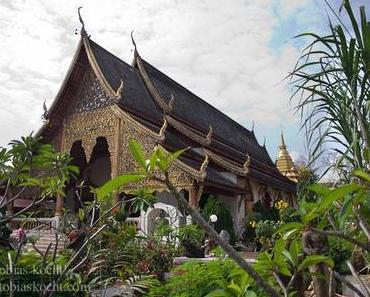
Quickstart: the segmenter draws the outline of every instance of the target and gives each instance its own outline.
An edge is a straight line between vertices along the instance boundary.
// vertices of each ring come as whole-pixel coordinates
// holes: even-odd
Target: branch
[[[311,228],[310,230],[314,231],[313,232],[328,236],[332,237],[336,237],[347,241],[359,247],[368,252],[370,252],[370,246],[367,244],[359,241],[347,235],[340,232],[332,231],[321,230],[316,228]]]
[[[366,297],[361,291],[345,278],[343,277],[337,272],[333,270],[334,277],[338,280],[343,283],[348,287],[360,297]]]
[[[181,196],[172,183],[169,179],[168,172],[165,172],[165,179],[160,178],[155,176],[151,176],[152,179],[159,182],[164,182],[171,194],[175,197],[178,202],[191,216],[194,221],[199,224],[212,240],[220,246],[237,264],[253,278],[258,286],[262,287],[269,296],[274,297],[279,297],[280,294],[265,281],[254,269],[250,264],[246,262],[244,258],[239,255],[229,243],[223,240],[217,233],[198,212],[193,209],[189,206],[187,201]]]
[[[351,273],[358,282],[360,285],[363,291],[364,291],[366,295],[364,296],[369,297],[370,297],[370,293],[367,287],[356,272],[353,266],[350,262],[351,261],[346,261],[347,265],[349,268],[351,272]]]
[[[284,296],[284,297],[288,297],[288,294],[287,289],[284,284],[283,282],[276,272],[273,272],[273,275],[281,288],[283,292]]]

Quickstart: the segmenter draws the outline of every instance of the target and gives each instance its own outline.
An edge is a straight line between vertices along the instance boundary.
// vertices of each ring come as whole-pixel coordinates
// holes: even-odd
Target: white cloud
[[[0,3],[0,14],[2,49],[4,54],[0,56],[0,96],[2,103],[2,109],[0,113],[0,125],[8,129],[2,129],[0,136],[0,145],[38,128],[44,99],[50,105],[62,81],[77,45],[78,37],[74,35],[74,31],[79,25],[76,11],[81,2],[84,7],[82,11],[88,33],[92,35],[92,39],[128,62],[132,60],[132,47],[129,34],[134,29],[140,53],[147,60],[203,98],[243,124],[254,122],[273,126],[285,121],[289,112],[286,83],[281,81],[293,65],[297,56],[296,48],[287,47],[278,55],[269,46],[270,38],[277,21],[270,12],[273,0],[243,1],[200,0],[180,1],[159,0],[155,1],[112,1],[97,1],[16,0],[8,3]],[[283,0],[283,9],[288,10],[298,6],[300,2],[291,0]],[[292,116],[290,121],[296,120]]]

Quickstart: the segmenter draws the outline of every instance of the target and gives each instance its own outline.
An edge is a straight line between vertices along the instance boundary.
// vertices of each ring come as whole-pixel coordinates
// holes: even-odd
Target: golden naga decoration
[[[124,88],[124,84],[122,79],[121,78],[120,85],[117,90],[115,96],[116,94],[116,99],[118,99],[122,98],[122,93]]]
[[[173,93],[171,93],[171,97],[169,102],[168,105],[169,112],[171,112],[173,109],[175,101],[175,98]]]
[[[244,176],[248,174],[249,170],[250,159],[249,154],[246,161],[243,166],[243,167],[233,164],[222,157],[218,155],[207,149],[205,151],[208,156],[217,164],[222,167],[237,175]]]
[[[211,125],[209,125],[209,130],[206,137],[206,145],[210,145],[212,141],[213,131],[213,129]]]
[[[249,154],[247,152],[247,158],[243,165],[243,167],[245,170],[249,170],[249,167],[251,163],[251,158]]]
[[[203,163],[201,165],[200,170],[199,170],[202,175],[202,177],[203,175],[205,179],[206,175],[206,170],[208,166],[209,162],[209,157],[207,153],[205,153],[205,157]]]
[[[167,118],[165,114],[164,119],[164,121],[162,126],[159,132],[159,137],[161,141],[164,141],[165,139],[165,132],[167,128],[168,124]]]

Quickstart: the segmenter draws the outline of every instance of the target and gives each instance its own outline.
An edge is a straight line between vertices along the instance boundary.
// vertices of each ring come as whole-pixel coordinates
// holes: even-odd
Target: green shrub
[[[263,220],[265,221],[261,221],[257,222],[255,231],[256,233],[256,242],[262,245],[262,249],[264,250],[268,250],[272,248],[278,236],[277,232],[276,232],[280,224],[274,221],[268,220]]]
[[[329,256],[334,262],[334,270],[342,274],[349,274],[350,272],[348,267],[346,263],[347,260],[350,260],[353,253],[353,247],[350,243],[334,238],[329,238]]]
[[[210,216],[215,213],[218,219],[214,226],[214,227],[217,232],[221,232],[221,230],[226,230],[230,235],[230,239],[231,243],[235,243],[235,235],[232,215],[231,215],[230,211],[226,208],[224,204],[215,197],[210,195],[209,197],[201,213],[202,213],[203,217],[208,221]]]
[[[186,225],[180,226],[180,227],[178,231],[178,235],[180,242],[188,241],[189,242],[198,247],[202,245],[205,234],[205,232],[198,225],[194,224],[189,224],[191,225]]]
[[[156,297],[201,297],[205,296],[212,291],[220,287],[220,282],[228,282],[231,278],[232,272],[236,265],[230,260],[218,260],[204,263],[193,261],[185,263],[175,268],[171,273],[171,278],[161,286],[151,289],[147,296]]]

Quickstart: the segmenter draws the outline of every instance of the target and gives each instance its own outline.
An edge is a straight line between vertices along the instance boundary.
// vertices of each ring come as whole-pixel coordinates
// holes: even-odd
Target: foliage
[[[329,248],[328,255],[334,262],[334,270],[340,273],[341,274],[349,274],[350,272],[347,265],[346,266],[346,261],[351,259],[353,252],[353,247],[347,242],[338,240],[338,239],[329,238]]]
[[[18,288],[15,296],[20,297],[24,296],[35,297],[39,297],[41,291],[37,291],[48,284],[54,277],[53,273],[59,276],[67,260],[63,254],[56,258],[55,262],[52,262],[50,258],[43,259],[41,256],[33,252],[20,254],[17,265],[14,269],[13,282]],[[83,284],[81,276],[75,273],[69,273],[63,280],[56,289],[54,296],[61,297],[72,296],[88,296],[89,288]],[[0,248],[0,267],[3,267],[0,271],[0,285],[3,289],[9,283],[10,274],[9,255],[13,260],[16,256],[16,252],[12,251],[10,252]],[[4,291],[0,291],[0,296],[9,296],[9,292]],[[46,267],[44,264],[45,260],[49,263]]]
[[[268,208],[260,201],[259,201],[255,203],[254,208],[254,215],[260,220],[265,220],[278,221],[279,219],[279,213],[278,209],[274,207]]]
[[[207,221],[212,214],[216,215],[218,219],[216,223],[214,223],[214,228],[217,232],[221,232],[222,230],[226,230],[230,235],[230,240],[232,243],[235,242],[235,235],[234,228],[233,219],[230,212],[221,201],[220,201],[214,196],[209,196],[207,201],[204,206],[202,210],[202,215]]]
[[[302,201],[311,202],[316,202],[317,198],[317,195],[308,188],[313,184],[318,182],[319,178],[315,173],[313,170],[306,166],[301,166],[299,167],[298,168],[298,174],[297,193],[297,197],[299,201],[304,200]]]
[[[370,70],[370,41],[369,37],[370,25],[366,17],[365,8],[360,6],[360,23],[356,20],[349,0],[344,0],[343,5],[352,26],[348,28],[343,24],[348,21],[339,19],[340,25],[329,24],[330,33],[326,36],[320,36],[314,33],[305,33],[298,36],[312,39],[299,60],[291,76],[295,90],[294,95],[299,96],[299,100],[297,108],[301,114],[302,120],[302,126],[305,130],[307,139],[312,149],[311,153],[313,160],[324,152],[327,147],[339,157],[336,165],[345,176],[354,168],[363,168],[369,165],[369,107],[368,100],[370,89],[370,82],[369,78]]]
[[[231,281],[231,273],[234,268],[235,270],[235,264],[229,260],[219,260],[203,263],[194,261],[185,263],[177,267],[171,271],[172,275],[168,281],[161,286],[154,288],[149,292],[148,296],[155,297],[165,297],[169,296],[180,297],[201,297],[205,296],[214,290],[220,288],[220,283]]]
[[[258,222],[257,222],[255,226],[255,230],[256,236],[255,240],[262,245],[262,250],[267,250],[273,247],[274,244],[276,239],[276,232],[279,226],[276,222],[267,220],[262,220]]]
[[[184,242],[189,242],[195,246],[199,247],[202,245],[205,234],[205,233],[198,225],[194,224],[188,224],[190,225],[186,225],[180,226],[180,227],[178,231],[178,237],[181,243]]]

